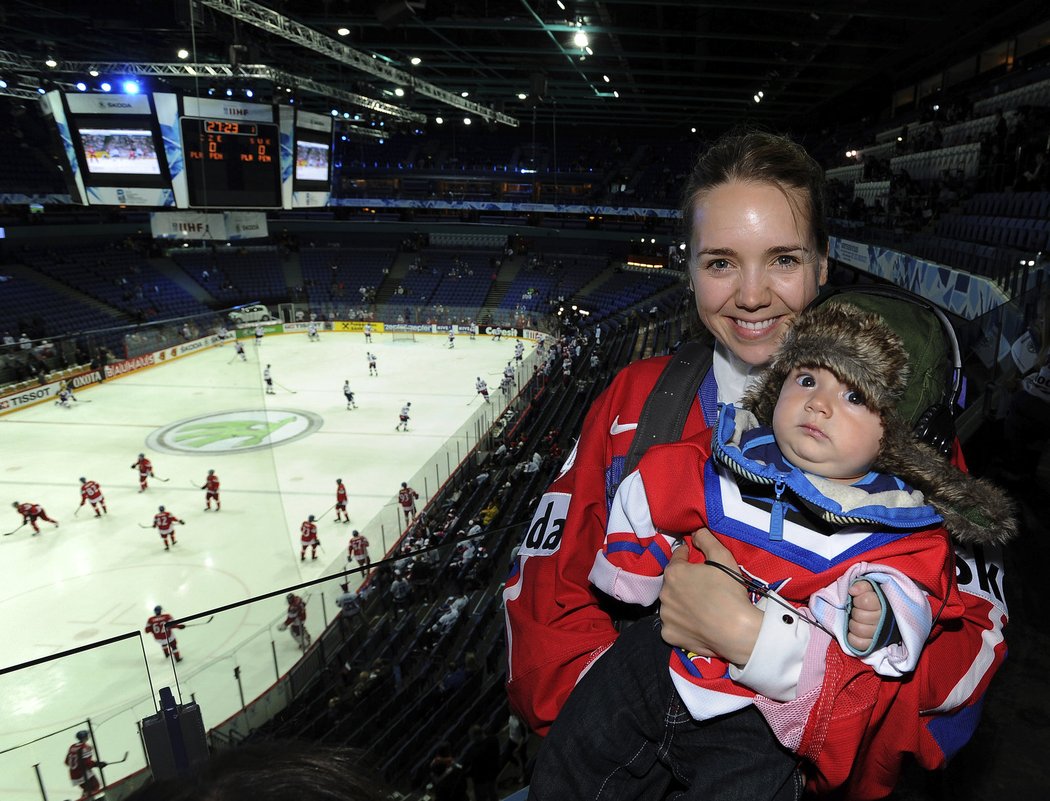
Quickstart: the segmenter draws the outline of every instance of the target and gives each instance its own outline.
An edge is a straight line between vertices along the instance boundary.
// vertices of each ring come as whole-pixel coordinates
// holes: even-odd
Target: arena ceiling
[[[99,64],[104,71],[95,84],[123,64],[139,70],[147,83],[202,93],[253,90],[257,99],[292,99],[311,111],[388,111],[409,125],[466,114],[506,122],[665,130],[693,126],[713,132],[746,120],[781,129],[795,129],[886,108],[891,91],[953,64],[1047,18],[1045,2],[872,0],[725,0],[375,0],[125,0],[111,4],[78,0],[5,0],[0,9],[0,76],[9,84],[5,94],[43,79],[67,85],[80,80],[94,85],[83,69]],[[585,47],[573,39],[580,30],[588,35]],[[175,56],[180,47],[190,52],[184,60]],[[49,56],[57,66],[42,66]]]

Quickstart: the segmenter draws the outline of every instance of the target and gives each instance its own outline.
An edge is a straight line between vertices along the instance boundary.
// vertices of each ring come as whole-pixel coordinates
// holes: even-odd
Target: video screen
[[[152,131],[145,129],[134,129],[83,127],[78,130],[88,172],[97,175],[161,175],[161,168],[156,151]]]
[[[330,158],[331,148],[330,144],[297,138],[296,147],[295,172],[294,177],[297,181],[304,181],[319,182],[327,184],[329,180]]]

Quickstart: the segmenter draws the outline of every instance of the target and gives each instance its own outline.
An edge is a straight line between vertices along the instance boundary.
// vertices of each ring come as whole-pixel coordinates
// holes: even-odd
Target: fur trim
[[[841,381],[862,394],[869,408],[881,415],[896,408],[907,384],[908,374],[908,354],[901,339],[878,316],[846,303],[834,303],[806,310],[796,319],[758,384],[747,393],[742,405],[752,410],[762,424],[769,425],[784,381],[793,368],[803,367],[828,369]]]
[[[834,303],[806,310],[797,318],[758,384],[747,392],[741,403],[764,425],[771,425],[774,410],[784,381],[791,370],[798,367],[825,368],[863,395],[869,408],[881,415],[884,432],[879,454],[873,469],[896,477],[923,493],[926,501],[944,517],[945,527],[959,542],[1004,542],[1016,535],[1017,527],[1013,505],[1003,492],[990,483],[961,472],[930,447],[920,442],[896,409],[906,387],[908,375],[908,355],[902,341],[880,317],[847,303]]]

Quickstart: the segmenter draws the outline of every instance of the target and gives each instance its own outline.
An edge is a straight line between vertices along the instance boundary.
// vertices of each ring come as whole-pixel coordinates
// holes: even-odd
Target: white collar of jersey
[[[750,365],[742,360],[726,347],[720,343],[716,343],[713,356],[713,368],[717,389],[717,400],[721,403],[738,403],[752,383],[757,379],[763,368]]]

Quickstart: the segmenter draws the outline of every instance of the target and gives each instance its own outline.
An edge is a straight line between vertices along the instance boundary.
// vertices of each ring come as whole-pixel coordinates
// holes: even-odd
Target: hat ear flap
[[[779,397],[786,375],[782,371],[767,369],[762,373],[758,383],[752,386],[745,394],[741,401],[741,406],[751,411],[760,424],[768,426],[772,425],[773,413]]]

